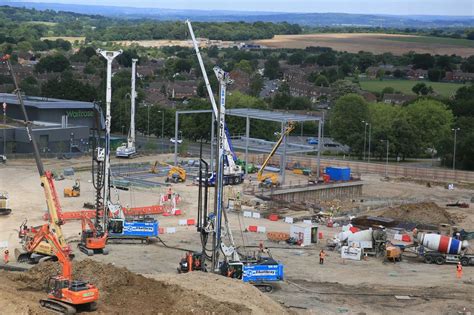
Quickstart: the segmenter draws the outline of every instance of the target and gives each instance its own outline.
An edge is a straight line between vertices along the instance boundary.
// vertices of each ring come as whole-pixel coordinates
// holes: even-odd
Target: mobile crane
[[[278,140],[275,144],[272,150],[267,157],[257,173],[257,180],[261,187],[276,187],[280,185],[277,174],[262,174],[265,168],[268,164],[270,160],[276,152],[284,139],[295,127],[293,123],[289,122]],[[280,166],[283,167],[285,166]]]
[[[227,128],[224,123],[222,127],[222,143],[219,144],[224,153],[223,184],[225,185],[231,184],[236,185],[242,183],[244,179],[244,174],[242,166],[236,164],[237,158],[230,145]],[[206,71],[195,35],[190,20],[185,20],[188,27],[204,80],[214,113],[215,118],[219,123],[219,112],[209,80]],[[225,106],[226,86],[233,82],[229,76],[228,73],[216,66],[213,69],[216,76],[219,82],[220,88],[220,95],[221,109],[226,107]],[[208,184],[212,186],[216,184],[216,177],[213,170],[211,170],[211,175],[209,179]]]
[[[49,279],[47,288],[48,298],[39,300],[41,306],[52,311],[70,315],[75,314],[78,309],[90,311],[94,311],[98,308],[96,302],[99,298],[99,291],[97,287],[84,281],[72,279],[72,264],[69,257],[70,251],[60,244],[55,233],[50,230],[50,224],[44,224],[35,235],[33,239],[29,240],[26,244],[26,249],[31,252],[35,251],[40,244],[45,241],[52,245],[52,249],[62,268],[62,274]]]
[[[137,96],[135,87],[136,75],[136,63],[139,59],[132,59],[132,65],[131,88],[131,97],[130,95],[131,103],[131,118],[130,129],[129,134],[127,139],[127,143],[122,144],[121,146],[116,149],[116,157],[129,158],[134,157],[137,153],[135,145],[135,100]]]
[[[16,95],[20,104],[20,107],[24,117],[24,122],[29,141],[33,148],[33,152],[36,164],[40,177],[41,185],[44,190],[49,217],[51,230],[55,235],[59,244],[64,251],[70,252],[70,249],[64,238],[61,227],[64,223],[61,219],[61,208],[58,195],[54,183],[54,178],[52,172],[45,170],[39,152],[37,144],[32,132],[32,128],[26,110],[20,88],[10,60],[10,55],[4,55],[0,60],[6,63],[13,81]],[[34,247],[34,251],[26,246],[35,236],[38,232],[38,228],[32,227],[28,228],[25,221],[20,228],[19,236],[22,243],[22,249],[15,249],[15,255],[18,262],[37,262],[46,256],[54,256],[54,251],[53,244],[46,240],[40,241],[38,245]]]

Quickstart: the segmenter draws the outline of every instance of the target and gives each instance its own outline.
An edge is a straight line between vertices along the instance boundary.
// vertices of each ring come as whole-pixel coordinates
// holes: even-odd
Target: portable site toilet
[[[317,243],[318,241],[318,227],[314,225],[310,224],[301,223],[299,224],[292,224],[290,228],[290,237],[292,237],[298,240],[301,240],[301,245],[306,246],[310,245],[313,243]]]

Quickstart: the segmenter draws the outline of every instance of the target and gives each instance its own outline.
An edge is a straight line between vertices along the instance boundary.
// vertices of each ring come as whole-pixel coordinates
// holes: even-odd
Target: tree
[[[437,68],[433,68],[428,70],[428,79],[433,82],[437,82],[443,79],[445,75],[446,74],[444,70]]]
[[[448,103],[454,115],[458,117],[465,116],[474,116],[474,85],[470,85],[468,86],[464,86],[458,89],[453,100]]]
[[[69,68],[70,66],[69,60],[63,55],[61,54],[54,54],[56,55],[51,55],[43,57],[39,61],[35,66],[35,71],[39,73],[50,72],[62,72]]]
[[[445,136],[450,134],[453,120],[453,115],[446,105],[438,101],[427,99],[422,99],[410,104],[406,107],[407,113],[407,120],[415,129],[420,138],[420,149],[424,151],[429,148],[437,148]]]
[[[426,86],[426,84],[421,82],[413,86],[412,90],[415,94],[420,95],[427,95],[434,92],[431,86]]]
[[[474,55],[469,57],[461,64],[461,70],[465,72],[474,72]]]
[[[335,139],[337,141],[350,146],[352,151],[360,154],[363,150],[364,125],[360,122],[363,120],[367,120],[369,116],[369,111],[368,106],[364,99],[359,95],[355,94],[349,94],[339,98],[331,111],[330,120],[332,135]]]
[[[250,92],[249,94],[252,96],[258,97],[264,85],[264,83],[263,79],[261,75],[257,73],[258,74],[251,75],[249,84]]]
[[[219,54],[219,50],[217,46],[215,45],[211,45],[213,46],[210,46],[207,52],[208,57],[211,58],[217,58]]]
[[[265,62],[264,67],[264,76],[265,76],[271,80],[273,80],[279,78],[281,74],[281,70],[280,65],[278,59],[274,57],[271,57]]]
[[[238,69],[243,71],[244,72],[248,73],[246,74],[250,74],[253,72],[253,68],[251,62],[243,59],[236,64],[235,63],[234,69]]]
[[[117,62],[124,67],[126,67],[128,68],[132,66],[132,59],[138,59],[138,54],[136,50],[124,50],[120,55],[116,57]]]
[[[65,71],[58,77],[51,79],[47,81],[41,85],[41,96],[52,98],[66,99],[70,100],[89,101],[95,101],[98,99],[97,90],[92,86],[86,83],[82,83],[81,81],[74,79],[72,73]]]
[[[394,69],[393,76],[396,78],[404,78],[406,76],[405,72],[401,71],[403,70],[397,69],[395,71]]]
[[[423,69],[427,70],[434,67],[435,63],[435,59],[431,54],[427,53],[423,54],[414,54],[413,57],[412,61],[413,63],[413,67],[416,69]]]
[[[347,94],[354,94],[358,92],[360,90],[358,85],[355,84],[347,80],[339,80],[330,85],[331,90],[331,94],[333,99],[338,99],[338,98]]]
[[[326,52],[319,55],[317,59],[317,61],[318,65],[323,66],[330,66],[335,65],[337,60],[336,55],[334,52],[330,51],[331,52]]]
[[[395,92],[394,88],[392,87],[388,87],[388,86],[384,88],[381,92],[381,94],[382,96],[386,94],[394,94]]]
[[[324,87],[328,87],[329,86],[329,82],[326,76],[322,75],[318,75],[315,80],[314,83],[316,86]]]
[[[295,65],[301,65],[306,55],[303,51],[297,51],[289,56],[288,59],[288,64]]]

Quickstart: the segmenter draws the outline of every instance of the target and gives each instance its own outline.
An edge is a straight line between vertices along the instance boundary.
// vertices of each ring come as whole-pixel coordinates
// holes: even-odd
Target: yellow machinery
[[[176,183],[181,182],[185,182],[186,178],[186,171],[182,168],[178,166],[171,166],[170,170],[168,172],[166,181],[169,182],[171,181],[172,182]]]
[[[31,123],[28,118],[21,91],[10,60],[10,55],[4,55],[0,60],[6,63],[12,78],[14,85],[16,94],[20,104],[20,108],[23,114],[27,134],[29,141],[32,146],[36,164],[40,177],[40,181],[44,191],[50,221],[49,225],[51,230],[54,234],[62,249],[70,251],[70,247],[66,242],[62,232],[61,226],[64,222],[60,219],[61,215],[61,208],[58,195],[55,186],[52,172],[45,170],[40,156],[38,147],[35,139],[32,135],[32,130]],[[39,231],[39,227],[27,227],[25,220],[20,228],[19,236],[23,247],[22,249],[15,249],[15,255],[18,262],[30,261],[39,259],[45,256],[55,256],[54,244],[47,240],[42,240],[34,249],[29,250],[27,245],[31,242]],[[38,254],[35,258],[31,257],[33,253]]]
[[[75,183],[72,187],[68,187],[64,188],[64,197],[79,197],[80,195],[80,183],[78,179],[76,179]]]
[[[272,173],[262,174],[265,168],[281,144],[283,140],[295,127],[293,123],[289,122],[285,129],[285,131],[283,132],[270,153],[260,168],[257,174],[257,179],[260,186],[265,187],[276,187],[280,185],[279,180],[277,174]],[[285,168],[283,165],[281,167]]]
[[[186,171],[182,167],[176,166],[171,165],[166,163],[156,161],[153,165],[150,170],[151,173],[156,174],[157,172],[157,168],[158,164],[162,164],[161,165],[170,167],[170,170],[169,170],[167,175],[166,182],[172,182],[176,183],[181,182],[185,182],[186,180]]]

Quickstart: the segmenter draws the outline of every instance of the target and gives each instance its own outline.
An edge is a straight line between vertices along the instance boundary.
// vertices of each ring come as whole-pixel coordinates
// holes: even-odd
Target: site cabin
[[[318,243],[318,227],[314,225],[310,224],[303,223],[301,224],[292,224],[290,227],[290,237],[294,238],[303,246],[308,246],[314,243]]]
[[[462,254],[456,255],[440,253],[435,251],[429,251],[424,253],[424,259],[425,263],[435,263],[439,265],[441,265],[445,263],[450,263],[457,264],[459,261],[464,266],[474,265],[474,254]]]

